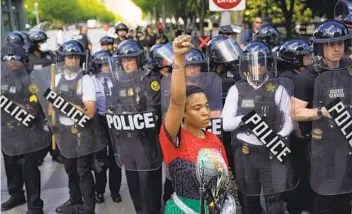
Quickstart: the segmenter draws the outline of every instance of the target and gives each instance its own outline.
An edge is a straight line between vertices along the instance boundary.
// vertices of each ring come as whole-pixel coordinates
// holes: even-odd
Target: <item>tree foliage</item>
[[[116,17],[113,13],[107,10],[104,5],[97,0],[34,0],[25,0],[24,3],[27,14],[27,17],[30,23],[31,24],[35,24],[34,4],[36,1],[39,5],[39,16],[41,21],[48,21],[54,23],[60,22],[65,23],[73,23],[81,21],[86,21],[89,19],[96,19],[102,21],[115,21],[120,17]]]
[[[334,6],[338,0],[260,0],[262,1],[254,0],[246,0],[246,9],[244,12],[244,22],[251,23],[256,16],[265,16],[267,12],[273,24],[281,24],[285,26],[288,34],[291,34],[295,23],[308,23],[313,21],[318,17],[332,18]],[[158,14],[161,14],[162,4],[166,4],[166,11],[167,17],[175,16],[176,20],[181,16],[185,21],[185,18],[192,18],[195,16],[201,18],[202,11],[200,10],[205,3],[205,10],[204,17],[210,16],[211,12],[209,10],[209,0],[152,0],[154,1],[146,0],[131,0],[145,12],[143,13],[152,12],[154,7],[159,18]]]

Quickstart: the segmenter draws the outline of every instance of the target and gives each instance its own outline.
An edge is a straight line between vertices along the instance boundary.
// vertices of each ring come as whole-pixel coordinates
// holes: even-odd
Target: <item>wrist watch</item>
[[[318,118],[322,118],[323,116],[322,109],[321,105],[319,108],[318,106],[317,112]]]

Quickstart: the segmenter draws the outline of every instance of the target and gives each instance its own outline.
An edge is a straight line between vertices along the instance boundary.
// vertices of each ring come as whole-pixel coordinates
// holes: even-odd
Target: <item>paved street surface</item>
[[[40,168],[41,172],[41,184],[42,192],[41,196],[44,202],[44,214],[55,214],[55,208],[65,202],[69,198],[68,189],[68,181],[66,173],[63,165],[52,161],[50,155],[47,155],[43,164]],[[110,194],[109,187],[106,188],[105,199],[105,203],[101,204],[97,204],[96,209],[96,214],[131,214],[135,213],[131,199],[129,194],[128,187],[126,181],[124,173],[120,193],[122,197],[122,203],[114,203],[111,199]],[[7,181],[4,169],[3,163],[3,159],[1,157],[1,200],[2,202],[8,199],[9,196],[7,190]],[[5,212],[0,212],[3,214],[25,214],[27,210],[26,204],[25,204]]]

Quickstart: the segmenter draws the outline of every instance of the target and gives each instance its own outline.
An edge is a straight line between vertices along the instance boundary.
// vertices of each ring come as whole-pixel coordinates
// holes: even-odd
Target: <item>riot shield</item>
[[[55,140],[63,156],[67,158],[74,158],[90,154],[102,150],[107,143],[108,137],[103,125],[104,121],[104,117],[100,116],[96,113],[93,118],[89,118],[85,113],[85,107],[83,103],[83,97],[95,90],[94,82],[89,75],[85,75],[81,69],[77,68],[68,68],[62,63],[46,67],[41,70],[34,70],[30,76],[32,82],[36,88],[39,100],[51,129],[55,137]]]
[[[328,119],[324,117],[313,121],[312,130],[311,155],[311,177],[310,175],[312,189],[320,195],[334,195],[348,193],[352,193],[352,171],[351,167],[352,161],[352,105],[352,71],[344,70],[338,71],[328,71],[321,74],[317,77],[314,86],[314,101],[313,108],[326,107],[333,119]]]
[[[250,196],[256,196],[261,194],[268,195],[280,193],[294,189],[297,185],[299,181],[299,177],[295,174],[292,168],[290,158],[290,143],[288,137],[294,129],[292,120],[290,116],[290,98],[293,92],[293,83],[288,79],[282,77],[277,79],[271,79],[257,86],[243,81],[236,83],[234,87],[237,89],[237,96],[233,94],[233,99],[237,100],[237,108],[234,109],[231,116],[234,116],[233,121],[237,121],[236,128],[232,132],[232,145],[234,149],[234,162],[236,177],[236,183],[240,191],[244,194]],[[225,102],[225,108],[228,108]]]
[[[160,88],[159,82],[148,77],[138,74],[124,74],[122,70],[120,76],[112,75],[108,85],[112,86],[110,90],[110,96],[106,96],[107,100],[107,106],[106,121],[108,125],[112,147],[117,164],[129,171],[152,171],[160,168],[162,164],[162,155],[158,138],[158,134],[160,129],[160,116],[158,113],[160,106],[158,106],[156,96],[159,92]],[[137,69],[135,72],[144,72]],[[141,78],[134,78],[138,76]],[[124,77],[122,80],[121,75]]]
[[[22,62],[15,60],[1,62],[1,137],[2,151],[9,156],[20,155],[40,150],[49,146],[50,144],[50,133],[48,129],[45,130],[45,119],[40,107],[37,96],[24,65]]]
[[[210,112],[210,117],[209,126],[205,129],[220,137],[222,136],[222,121],[221,117],[222,105],[222,82],[220,78],[216,73],[210,72],[200,73],[200,76],[196,78],[192,77],[193,78],[186,77],[186,85],[196,85],[203,89],[207,96],[211,113]],[[162,116],[167,112],[170,100],[170,93],[171,75],[163,78],[161,82],[161,104]]]

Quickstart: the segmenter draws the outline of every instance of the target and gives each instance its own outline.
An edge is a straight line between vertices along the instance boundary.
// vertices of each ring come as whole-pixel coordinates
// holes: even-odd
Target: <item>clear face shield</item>
[[[215,53],[217,57],[217,63],[224,63],[239,60],[239,59],[241,55],[241,51],[242,51],[240,47],[236,41],[232,39],[227,39],[225,40],[220,42],[216,44],[214,50],[218,53]]]
[[[261,52],[254,52],[252,53],[244,53],[240,61],[240,74],[242,78],[246,80],[253,86],[259,87],[265,83],[268,79],[275,78],[277,75],[276,62],[276,58]]]
[[[136,56],[117,56],[111,57],[109,61],[111,73],[112,77],[117,80],[122,82],[126,82],[141,78],[141,77],[146,75],[148,71],[147,69],[143,69],[142,65],[141,67],[142,62],[140,62],[140,59],[137,54]]]

